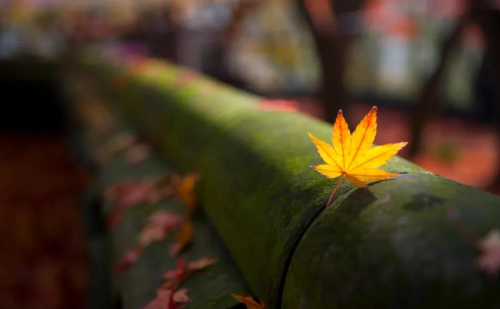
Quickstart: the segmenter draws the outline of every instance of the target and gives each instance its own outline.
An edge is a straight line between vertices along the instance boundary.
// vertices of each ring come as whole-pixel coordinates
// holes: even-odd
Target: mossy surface
[[[230,251],[256,296],[265,300],[268,308],[398,308],[453,307],[453,294],[463,301],[458,307],[477,301],[485,308],[497,308],[498,300],[493,293],[498,287],[475,269],[475,259],[479,254],[473,244],[468,244],[444,214],[444,204],[457,209],[480,235],[499,225],[500,198],[434,175],[398,157],[392,159],[382,168],[403,174],[395,179],[374,183],[367,189],[358,189],[347,182],[342,184],[331,206],[325,210],[324,206],[337,180],[327,180],[308,167],[322,162],[307,134],[309,132],[322,139],[330,140],[331,125],[294,113],[273,112],[260,110],[257,103],[261,98],[246,94],[199,76],[180,83],[181,68],[155,61],[138,73],[119,67],[104,66],[97,62],[86,67],[120,111],[161,149],[167,159],[179,170],[199,172],[203,176],[201,196],[206,213]],[[129,84],[125,90],[113,89],[112,82],[117,76],[128,76]]]
[[[180,287],[188,289],[188,294],[192,301],[183,308],[198,309],[205,308],[222,309],[237,308],[240,304],[230,296],[231,293],[250,294],[249,289],[239,270],[216,232],[208,221],[204,213],[200,212],[193,217],[194,233],[191,244],[179,258],[188,261],[194,260],[210,255],[220,260],[209,268],[206,272],[193,275]],[[123,309],[137,309],[145,305],[156,296],[156,291],[162,283],[162,276],[164,272],[176,267],[176,260],[168,255],[169,247],[172,242],[171,238],[165,241],[154,243],[147,247],[137,262],[123,272],[113,274],[113,288],[116,298],[122,305]],[[178,199],[173,199],[159,203],[148,205],[140,205],[125,211],[123,218],[115,229],[109,231],[108,239],[111,250],[111,256],[110,265],[116,265],[126,251],[134,247],[138,234],[144,225],[148,216],[157,210],[165,210],[177,213],[183,213],[185,208]],[[137,180],[168,175],[172,170],[163,158],[151,157],[139,165],[132,166],[126,163],[122,155],[114,155],[103,163],[98,165],[94,186],[103,197],[105,189],[109,186],[125,180]],[[68,82],[67,88],[70,95],[73,90],[73,98],[76,104],[89,104],[91,99],[94,104],[97,99],[88,87],[88,81],[83,78],[77,78]],[[92,154],[106,140],[100,140],[88,125],[83,130],[86,152]],[[106,218],[114,206],[111,202],[103,199],[102,215]],[[118,122],[117,132],[130,132],[131,129]]]
[[[230,293],[249,293],[245,282],[226,249],[204,215],[200,213],[193,218],[194,230],[193,238],[188,248],[179,258],[188,261],[195,260],[209,255],[220,259],[217,263],[208,268],[206,272],[194,275],[181,286],[188,289],[188,294],[192,300],[185,308],[192,309],[210,308],[219,309],[233,308],[237,306],[237,302],[230,297]],[[123,272],[114,275],[114,288],[122,299],[124,309],[133,309],[140,308],[155,297],[157,288],[161,285],[162,281],[161,277],[165,271],[175,268],[176,260],[168,255],[169,247],[173,242],[171,237],[165,241],[154,243],[147,247],[137,262]],[[110,241],[112,249],[112,264],[116,264],[127,250],[132,249],[137,239],[138,233],[144,225],[146,218],[152,213],[161,209],[181,214],[185,209],[179,200],[171,200],[152,205],[144,205],[135,207],[125,212],[124,216],[117,227],[110,234]],[[119,157],[108,162],[102,169],[102,184],[104,188],[121,180],[160,176],[169,172],[162,162],[152,159],[138,167],[132,169]],[[108,203],[104,211],[108,211],[113,207]]]
[[[500,203],[497,197],[437,176],[421,174],[400,175],[397,179],[375,183],[368,190],[356,189],[349,191],[322,213],[307,231],[296,249],[287,276],[281,308],[322,308],[326,309],[341,308],[349,309],[382,308],[500,308],[500,286],[498,280],[488,277],[477,268],[478,249],[461,231],[461,227],[449,219],[448,212],[453,211],[468,228],[481,237],[500,225]]]
[[[189,84],[178,87],[175,77],[179,75],[179,68],[157,63],[154,68],[135,74],[114,68],[104,69],[98,66],[90,66],[92,72],[102,78],[103,90],[107,91],[126,116],[157,144],[176,168],[186,171],[200,172],[203,177],[202,200],[207,213],[238,264],[255,294],[264,299],[270,308],[277,308],[289,259],[296,244],[309,225],[323,210],[329,195],[337,180],[328,180],[310,169],[309,165],[319,164],[321,160],[306,133],[310,132],[322,139],[330,140],[332,126],[300,114],[264,111],[258,108],[257,102],[260,98],[239,92],[201,77],[194,78]],[[390,172],[419,174],[428,172],[400,158],[395,158],[383,167]],[[114,91],[106,82],[121,74],[130,75],[130,82],[126,91]],[[345,181],[336,197],[354,187]]]

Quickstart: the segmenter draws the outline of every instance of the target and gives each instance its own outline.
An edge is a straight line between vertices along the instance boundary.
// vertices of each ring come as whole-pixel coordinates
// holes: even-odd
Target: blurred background
[[[79,170],[67,148],[65,134],[65,114],[59,107],[58,86],[24,76],[23,71],[39,70],[43,74],[44,67],[12,65],[20,59],[39,58],[49,61],[59,61],[82,46],[113,50],[117,56],[137,56],[162,58],[199,71],[244,90],[268,97],[296,101],[301,112],[332,122],[341,108],[353,127],[373,104],[379,107],[379,128],[376,144],[405,140],[411,142],[401,155],[437,174],[500,195],[500,1],[496,0],[0,0],[0,82],[2,109],[0,120],[0,308],[84,308],[87,280],[87,260],[78,202],[79,190],[85,183],[85,173]]]

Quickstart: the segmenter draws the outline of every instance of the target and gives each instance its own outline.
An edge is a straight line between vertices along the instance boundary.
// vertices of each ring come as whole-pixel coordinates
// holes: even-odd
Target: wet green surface
[[[152,140],[177,170],[202,173],[201,193],[204,209],[237,263],[255,295],[264,299],[270,308],[422,308],[428,306],[452,307],[454,294],[467,306],[467,301],[480,301],[496,309],[497,297],[492,292],[499,289],[474,268],[478,253],[473,245],[467,244],[445,216],[443,211],[444,203],[460,210],[481,207],[481,211],[464,214],[468,218],[475,218],[471,225],[482,233],[500,224],[500,198],[436,176],[400,158],[392,158],[383,169],[404,174],[397,178],[372,184],[369,189],[358,189],[347,182],[342,184],[331,206],[324,212],[324,206],[337,180],[325,179],[307,166],[322,162],[313,144],[307,136],[308,131],[321,139],[330,140],[331,126],[303,115],[259,110],[257,102],[260,98],[239,92],[201,77],[196,77],[179,85],[180,69],[169,65],[158,64],[137,74],[123,69],[94,63],[86,66],[87,73],[98,78],[101,89],[130,122],[143,134]],[[117,76],[128,76],[127,89],[114,89],[113,82]]]
[[[184,260],[191,261],[210,255],[220,260],[204,272],[191,276],[180,288],[188,288],[188,295],[192,301],[183,308],[192,309],[204,308],[223,309],[235,308],[239,305],[229,294],[234,293],[250,294],[249,290],[241,274],[218,235],[201,211],[193,217],[194,233],[192,241],[188,248],[178,257]],[[122,304],[124,309],[133,309],[140,308],[145,305],[155,297],[157,288],[162,284],[162,276],[165,271],[175,268],[176,260],[168,255],[169,246],[172,242],[171,238],[165,241],[154,243],[147,247],[137,262],[122,273],[116,273],[112,275],[112,282],[115,301]],[[173,199],[155,204],[138,206],[125,211],[123,218],[115,229],[108,231],[107,238],[111,253],[110,265],[116,265],[126,251],[132,248],[136,242],[138,234],[144,225],[146,218],[155,211],[166,210],[177,213],[183,213],[186,209],[179,200]],[[166,163],[166,159],[155,156],[149,158],[141,164],[134,166],[128,165],[122,155],[115,155],[96,167],[94,189],[102,197],[106,188],[121,181],[146,179],[154,177],[167,175],[173,171]],[[84,151],[90,156],[107,140],[97,136],[85,122],[82,127],[82,139],[85,143]],[[82,84],[84,80],[78,78],[78,89],[74,89],[74,98],[84,104],[98,100],[88,93],[82,94],[82,90],[91,91]],[[105,219],[114,205],[102,199],[103,203],[102,208],[102,215]],[[121,124],[117,126],[116,132],[131,132]]]
[[[459,227],[447,215],[452,209],[470,229],[481,236],[493,229],[499,227],[500,205],[497,197],[437,176],[420,174],[401,175],[395,180],[376,183],[366,190],[358,189],[350,191],[323,212],[306,232],[295,252],[287,277],[283,298],[282,308],[482,308],[500,308],[500,286],[497,280],[488,277],[477,269],[476,265],[479,254],[477,247],[462,234]]]

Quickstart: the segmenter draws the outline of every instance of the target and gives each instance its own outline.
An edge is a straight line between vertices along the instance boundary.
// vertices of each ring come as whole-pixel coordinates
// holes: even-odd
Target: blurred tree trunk
[[[346,55],[349,44],[353,37],[352,34],[345,34],[353,29],[346,29],[345,25],[339,24],[339,19],[351,13],[359,12],[363,0],[298,0],[298,6],[308,25],[315,42],[317,55],[320,63],[322,81],[318,95],[318,98],[322,104],[325,112],[325,119],[333,124],[335,120],[339,109],[345,108],[348,100],[348,92],[344,80],[344,75],[347,59]],[[312,6],[324,8],[330,10],[331,20],[325,20],[326,13],[320,9],[317,11],[313,11]],[[325,2],[330,4],[325,7]]]
[[[497,9],[488,7],[488,2],[484,0],[475,0],[471,2],[471,12],[472,16],[482,29],[486,40],[486,57],[491,61],[494,77],[495,93],[494,98],[496,105],[495,118],[495,127],[497,135],[497,167],[496,178],[491,187],[496,187],[497,191],[500,186],[500,13]]]
[[[458,22],[456,27],[452,33],[442,46],[439,61],[435,70],[425,84],[416,105],[416,109],[410,116],[412,120],[411,133],[410,154],[415,155],[420,151],[422,144],[421,136],[423,128],[429,119],[433,110],[435,110],[438,102],[436,99],[439,86],[442,80],[445,69],[448,64],[453,49],[457,47],[462,32],[464,28],[469,22],[476,23],[481,29],[484,35],[486,43],[485,56],[491,62],[494,75],[494,87],[496,91],[494,98],[496,107],[495,116],[495,127],[497,135],[497,169],[496,178],[491,186],[498,190],[500,186],[500,12],[486,0],[468,0],[468,10]]]
[[[437,100],[438,92],[445,70],[451,57],[450,56],[452,52],[457,46],[463,29],[467,22],[467,18],[464,18],[459,21],[448,38],[446,39],[441,48],[437,65],[433,72],[426,81],[421,92],[417,99],[415,109],[410,110],[411,127],[410,130],[410,141],[411,141],[409,149],[411,156],[415,156],[421,149],[422,145],[422,132],[424,127],[433,113],[439,105],[439,100]]]
[[[209,71],[215,73],[210,73],[211,75],[224,82],[240,88],[244,88],[245,84],[240,78],[236,77],[230,73],[227,64],[231,50],[231,47],[241,34],[244,23],[247,19],[258,7],[263,2],[258,0],[247,0],[238,2],[233,6],[231,8],[231,19],[226,27],[225,27],[217,38],[219,43],[214,51],[212,67]]]
[[[298,0],[298,6],[308,25],[314,40],[318,59],[320,64],[321,84],[318,93],[318,98],[323,106],[325,114],[325,119],[329,122],[334,123],[338,110],[343,108],[346,100],[346,91],[343,79],[345,51],[345,40],[337,32],[335,28],[335,24],[329,25],[330,29],[320,28],[314,21],[315,16],[309,11],[306,2],[312,0]],[[331,12],[333,17],[334,12]]]

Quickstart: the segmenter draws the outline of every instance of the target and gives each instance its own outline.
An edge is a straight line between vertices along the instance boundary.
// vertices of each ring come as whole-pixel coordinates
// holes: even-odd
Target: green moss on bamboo
[[[202,77],[179,89],[174,85],[178,70],[171,66],[166,66],[160,83],[152,84],[157,77],[134,76],[133,86],[129,90],[114,95],[117,106],[150,137],[159,141],[164,154],[179,170],[200,172],[203,176],[202,200],[206,211],[243,272],[252,289],[259,298],[264,298],[271,309],[279,305],[280,291],[284,288],[282,308],[297,308],[305,296],[309,300],[307,308],[335,308],[336,304],[346,304],[336,300],[338,293],[330,291],[329,278],[340,284],[342,277],[337,279],[331,269],[344,268],[343,276],[356,276],[356,267],[364,267],[363,260],[342,256],[337,263],[321,257],[324,251],[341,241],[345,250],[356,250],[359,239],[369,236],[368,229],[377,223],[377,202],[384,202],[384,193],[392,198],[382,206],[388,217],[397,219],[407,216],[422,230],[431,222],[441,222],[438,212],[416,212],[402,208],[410,195],[432,196],[465,207],[466,196],[473,196],[487,207],[479,222],[483,230],[492,227],[493,217],[498,221],[498,214],[493,205],[500,204],[499,199],[465,186],[434,176],[415,165],[396,157],[389,161],[383,168],[389,171],[406,174],[393,180],[376,183],[367,190],[356,189],[347,182],[342,184],[332,206],[325,212],[324,207],[330,192],[337,181],[323,178],[307,166],[321,162],[307,135],[308,131],[322,139],[330,139],[331,126],[303,115],[259,110],[257,103],[260,98],[226,87],[218,87],[218,91],[209,95],[204,92],[213,82]],[[409,280],[404,263],[386,238],[400,230],[392,223],[380,233],[380,260],[387,260],[386,264],[373,264],[382,272],[395,268],[395,277],[390,278],[391,287]],[[366,298],[376,303],[390,302],[398,298],[397,289],[378,290],[380,293],[369,293]],[[444,227],[434,225],[430,239],[446,242],[451,236]],[[94,68],[94,74],[100,75],[104,84],[115,73],[104,74],[100,68]],[[341,223],[346,227],[345,235],[338,229],[330,233],[329,226]],[[368,272],[359,272],[367,282],[374,282]],[[423,208],[430,207],[432,200],[422,200]],[[292,265],[288,271],[286,263],[293,254]],[[406,289],[407,295],[418,295],[416,291]],[[314,254],[307,254],[307,247],[312,245]],[[440,302],[436,295],[429,294],[430,299]],[[311,287],[305,286],[300,281],[311,282]],[[370,192],[377,198],[374,202],[370,198]],[[299,245],[294,255],[293,249],[298,241]],[[364,307],[364,302],[352,302]],[[314,283],[315,275],[322,278]],[[326,299],[324,293],[334,295]],[[314,220],[313,227],[305,231]],[[286,274],[286,287],[282,285]],[[316,229],[326,232],[321,235]],[[457,244],[450,239],[450,244]],[[325,268],[323,272],[318,265]]]

